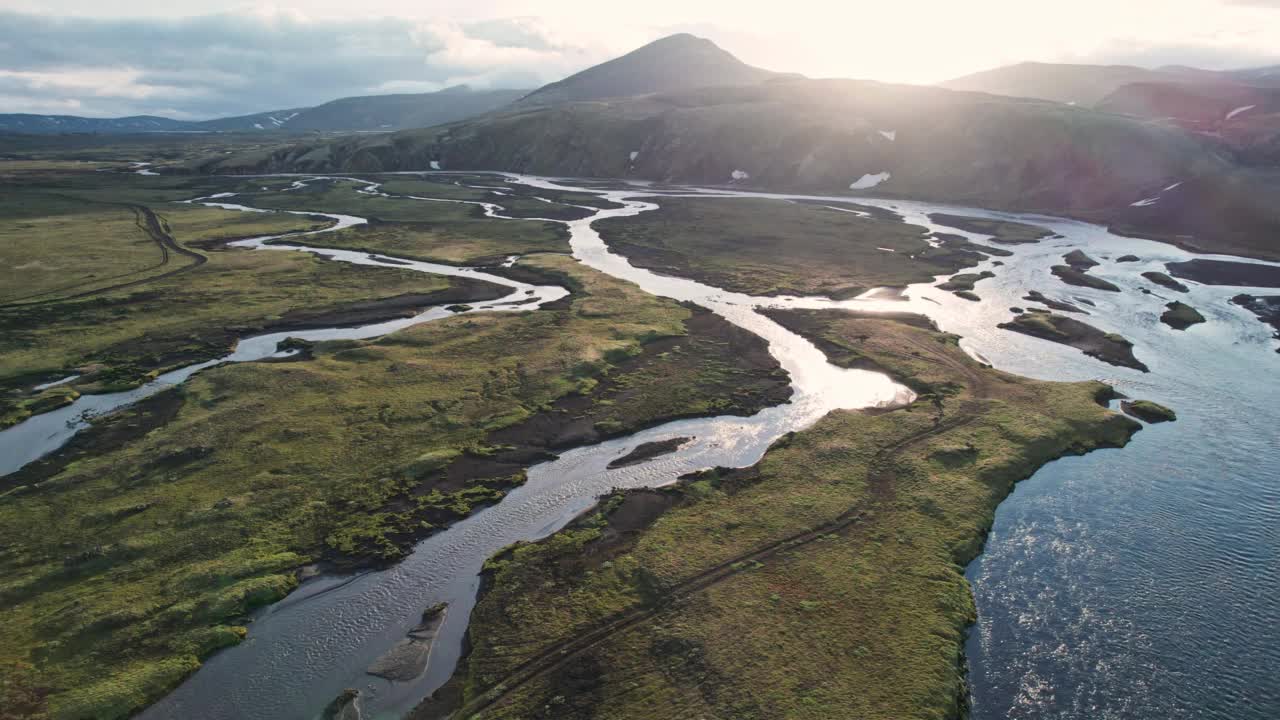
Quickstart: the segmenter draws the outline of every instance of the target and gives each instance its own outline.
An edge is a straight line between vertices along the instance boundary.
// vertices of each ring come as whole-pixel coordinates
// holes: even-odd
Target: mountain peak
[[[687,33],[679,33],[660,38],[617,58],[595,66],[533,92],[519,102],[525,106],[540,106],[560,103],[639,95],[701,87],[749,85],[759,84],[777,75],[773,72],[749,66],[710,40]]]

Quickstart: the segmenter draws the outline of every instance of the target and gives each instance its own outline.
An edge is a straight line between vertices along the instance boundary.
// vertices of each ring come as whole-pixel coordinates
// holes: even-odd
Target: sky
[[[1158,65],[1179,64],[1218,69],[1280,64],[1280,0],[880,0],[753,2],[718,0],[647,0],[641,3],[605,3],[594,0],[295,0],[247,3],[240,0],[126,0],[0,0],[0,111],[109,117],[139,114],[201,119],[307,106],[344,96],[433,90],[464,83],[479,87],[533,88],[677,31],[708,37],[752,65],[811,76],[865,78],[891,82],[930,83],[1001,65],[1024,61]]]

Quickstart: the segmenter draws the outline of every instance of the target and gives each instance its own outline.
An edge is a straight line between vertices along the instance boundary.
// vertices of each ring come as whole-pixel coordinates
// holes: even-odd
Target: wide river
[[[602,193],[625,206],[568,223],[574,255],[583,263],[659,295],[698,303],[764,338],[793,381],[794,400],[749,418],[726,417],[679,421],[619,439],[566,452],[559,459],[529,468],[529,480],[500,503],[420,543],[405,561],[385,571],[310,580],[284,601],[257,613],[246,642],[217,654],[183,685],[141,715],[145,718],[311,718],[346,687],[360,688],[365,717],[397,717],[448,678],[456,662],[483,560],[504,545],[552,533],[609,488],[662,485],[693,469],[753,464],[777,436],[810,425],[829,410],[906,401],[910,392],[878,374],[835,368],[810,344],[755,312],[761,306],[912,310],[929,315],[945,330],[961,335],[966,350],[1004,370],[1043,379],[1103,379],[1129,395],[1155,400],[1178,410],[1178,422],[1144,429],[1128,447],[1055,461],[1021,484],[999,510],[984,554],[969,567],[980,616],[967,648],[975,718],[1230,718],[1271,720],[1280,714],[1280,463],[1280,384],[1269,330],[1228,298],[1247,289],[1193,285],[1185,301],[1199,309],[1209,322],[1178,333],[1158,321],[1169,291],[1143,295],[1141,273],[1190,256],[1172,246],[1116,236],[1088,223],[969,210],[965,214],[1033,221],[1066,236],[1013,250],[976,289],[983,301],[972,303],[926,284],[910,287],[907,301],[754,298],[635,268],[605,247],[591,223],[653,209],[657,193],[637,188]],[[1032,288],[1058,299],[1093,301],[1087,323],[1128,336],[1150,374],[1106,365],[1069,348],[995,328]],[[424,608],[440,602],[451,606],[425,674],[413,683],[390,683],[363,671],[410,630]],[[1091,272],[1123,287],[1120,294],[1063,285],[1047,271],[1074,247],[1103,262]],[[609,471],[606,463],[641,443],[678,436],[697,438],[679,453]],[[908,221],[936,229],[924,213],[956,209],[913,202],[860,199],[901,212]],[[517,293],[552,299],[559,290],[503,282]],[[694,191],[732,202],[736,196],[799,197],[713,190]],[[536,187],[579,189],[572,182],[514,177]],[[325,251],[335,259],[380,264],[377,258]],[[360,337],[374,337],[397,327],[357,328]],[[1137,254],[1142,262],[1118,264],[1115,256]],[[262,339],[257,354],[273,348],[276,338]],[[349,330],[324,331],[323,337],[345,337]],[[438,310],[417,323],[445,316]]]

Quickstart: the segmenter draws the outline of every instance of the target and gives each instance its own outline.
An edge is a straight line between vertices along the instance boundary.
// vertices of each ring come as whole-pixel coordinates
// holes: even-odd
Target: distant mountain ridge
[[[1168,66],[1152,69],[1127,66],[1113,66],[1022,63],[957,78],[940,85],[949,89],[1064,102],[1167,124],[1196,133],[1235,154],[1242,163],[1257,166],[1280,165],[1280,65],[1222,72],[1183,66]]]
[[[1153,69],[1126,65],[1102,65],[1023,62],[967,75],[939,83],[940,87],[956,90],[1041,99],[1093,107],[1123,86],[1136,83],[1187,83],[1255,86],[1280,88],[1280,66],[1224,71],[1207,70],[1186,66],[1171,65]]]
[[[90,118],[62,115],[0,114],[0,131],[24,133],[104,133],[272,131],[390,131],[456,121],[487,112],[506,105],[526,94],[525,89],[475,90],[463,85],[431,93],[382,95],[343,98],[309,108],[296,108],[202,121],[185,121],[153,116],[140,116],[120,118]]]
[[[663,182],[743,186],[802,192],[840,193],[859,191],[977,206],[1073,215],[1215,251],[1280,258],[1270,239],[1280,227],[1280,173],[1244,168],[1215,142],[1177,125],[1042,100],[855,80],[815,80],[742,70],[718,48],[708,51],[702,41],[681,36],[673,44],[661,41],[530,94],[511,107],[432,128],[301,143],[239,155],[212,157],[185,168],[195,172],[226,173],[443,170],[504,171],[556,176],[632,178]],[[683,62],[652,57],[664,45],[682,59],[691,47],[731,72],[702,75],[719,85],[692,87],[667,71]],[[638,94],[622,98],[600,78],[623,77]],[[552,97],[580,98],[550,103]]]

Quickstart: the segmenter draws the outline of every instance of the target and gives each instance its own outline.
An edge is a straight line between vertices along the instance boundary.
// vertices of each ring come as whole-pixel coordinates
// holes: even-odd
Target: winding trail
[[[26,302],[31,299],[69,290],[102,281],[95,279],[18,298],[0,304],[0,308],[29,307],[73,300],[136,286],[170,277],[190,270],[207,262],[208,257],[184,247],[173,238],[166,223],[149,206],[133,203],[100,203],[128,208],[134,213],[136,226],[154,242],[160,252],[161,259],[157,264],[108,279],[119,279],[149,272],[170,265],[171,254],[183,256],[193,261],[184,266],[138,279],[105,286],[70,295]],[[90,202],[76,197],[54,194],[59,197],[80,202]]]
[[[934,437],[965,427],[978,419],[980,400],[989,396],[988,380],[980,372],[956,362],[926,345],[912,343],[924,357],[954,369],[969,381],[968,389],[972,397],[960,404],[958,413],[953,417],[945,417],[945,410],[941,406],[931,425],[877,451],[869,463],[867,475],[870,493],[835,518],[723,561],[662,590],[646,605],[631,608],[606,619],[595,627],[570,639],[549,645],[511,670],[509,674],[469,702],[450,713],[450,718],[467,718],[499,703],[521,687],[568,664],[578,657],[621,633],[656,617],[673,605],[748,570],[752,563],[770,560],[836,533],[844,532],[865,518],[867,509],[893,500],[894,459],[906,450]]]
[[[399,318],[360,326],[281,331],[242,338],[229,355],[170,371],[141,386],[123,392],[83,395],[69,405],[28,418],[23,422],[0,431],[0,478],[16,471],[61,447],[90,424],[91,418],[125,407],[163,390],[182,383],[196,373],[217,365],[288,356],[295,351],[278,351],[278,343],[289,337],[312,341],[373,338],[415,325],[461,314],[436,305],[410,318]],[[227,246],[262,250],[308,252],[334,261],[366,266],[395,268],[437,275],[469,278],[511,288],[510,294],[494,300],[472,302],[466,312],[512,312],[532,309],[570,294],[564,287],[534,285],[483,272],[475,268],[453,266],[346,250],[306,246],[296,242],[302,238],[336,231],[368,222],[365,218],[331,213],[263,210],[222,201],[236,195],[229,192],[183,202],[246,212],[274,212],[328,218],[334,224],[318,230],[257,237],[231,242]],[[201,259],[197,262],[162,274],[115,286],[116,290],[186,271],[208,260],[204,256],[181,247],[172,239],[159,216],[143,206],[133,206],[140,212],[139,220],[165,252],[166,262],[170,251]],[[322,178],[295,181],[295,188],[305,187],[308,182]],[[290,244],[271,244],[286,238]],[[96,294],[100,289],[83,294]]]

